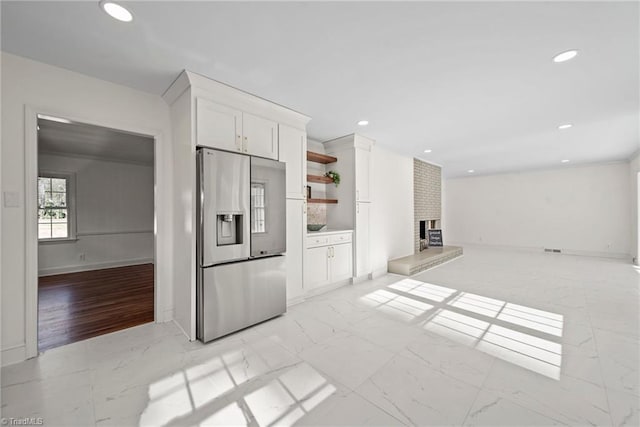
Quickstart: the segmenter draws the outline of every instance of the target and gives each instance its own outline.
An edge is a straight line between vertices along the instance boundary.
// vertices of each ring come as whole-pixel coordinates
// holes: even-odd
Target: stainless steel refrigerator
[[[199,148],[197,152],[197,256],[197,339],[206,342],[274,317],[286,312],[286,267],[284,253],[286,249],[286,198],[285,164],[278,161],[211,149]]]

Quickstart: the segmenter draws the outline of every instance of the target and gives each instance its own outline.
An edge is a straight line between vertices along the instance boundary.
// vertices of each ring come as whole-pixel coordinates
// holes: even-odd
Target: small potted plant
[[[325,176],[331,178],[336,187],[340,184],[340,175],[338,172],[334,171],[329,171],[325,173]]]

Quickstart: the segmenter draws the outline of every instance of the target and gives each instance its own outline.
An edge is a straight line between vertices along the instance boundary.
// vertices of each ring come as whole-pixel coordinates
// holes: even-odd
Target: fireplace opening
[[[440,219],[431,219],[429,220],[419,220],[419,236],[420,242],[419,247],[420,251],[428,248],[428,230],[435,229],[440,229]]]

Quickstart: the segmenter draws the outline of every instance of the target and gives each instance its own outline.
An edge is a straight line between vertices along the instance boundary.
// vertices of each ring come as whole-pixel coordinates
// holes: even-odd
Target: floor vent
[[[546,252],[553,253],[561,253],[561,249],[554,249],[548,248],[544,248],[545,253]]]

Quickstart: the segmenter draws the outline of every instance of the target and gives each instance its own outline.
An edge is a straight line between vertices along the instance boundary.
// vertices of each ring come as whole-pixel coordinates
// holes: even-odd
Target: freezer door
[[[279,315],[286,312],[286,265],[284,256],[275,256],[200,269],[202,283],[198,309],[197,338],[203,341],[207,342]]]
[[[249,223],[250,219],[249,204],[250,172],[250,158],[244,155],[208,149],[199,149],[198,154],[198,193],[199,197],[197,213],[198,219],[198,252],[199,266],[208,266],[236,260],[248,259],[250,255],[250,242]]]
[[[251,157],[251,187],[250,191],[251,223],[251,257],[259,257],[284,253],[286,249],[286,176],[285,163],[267,159]]]

